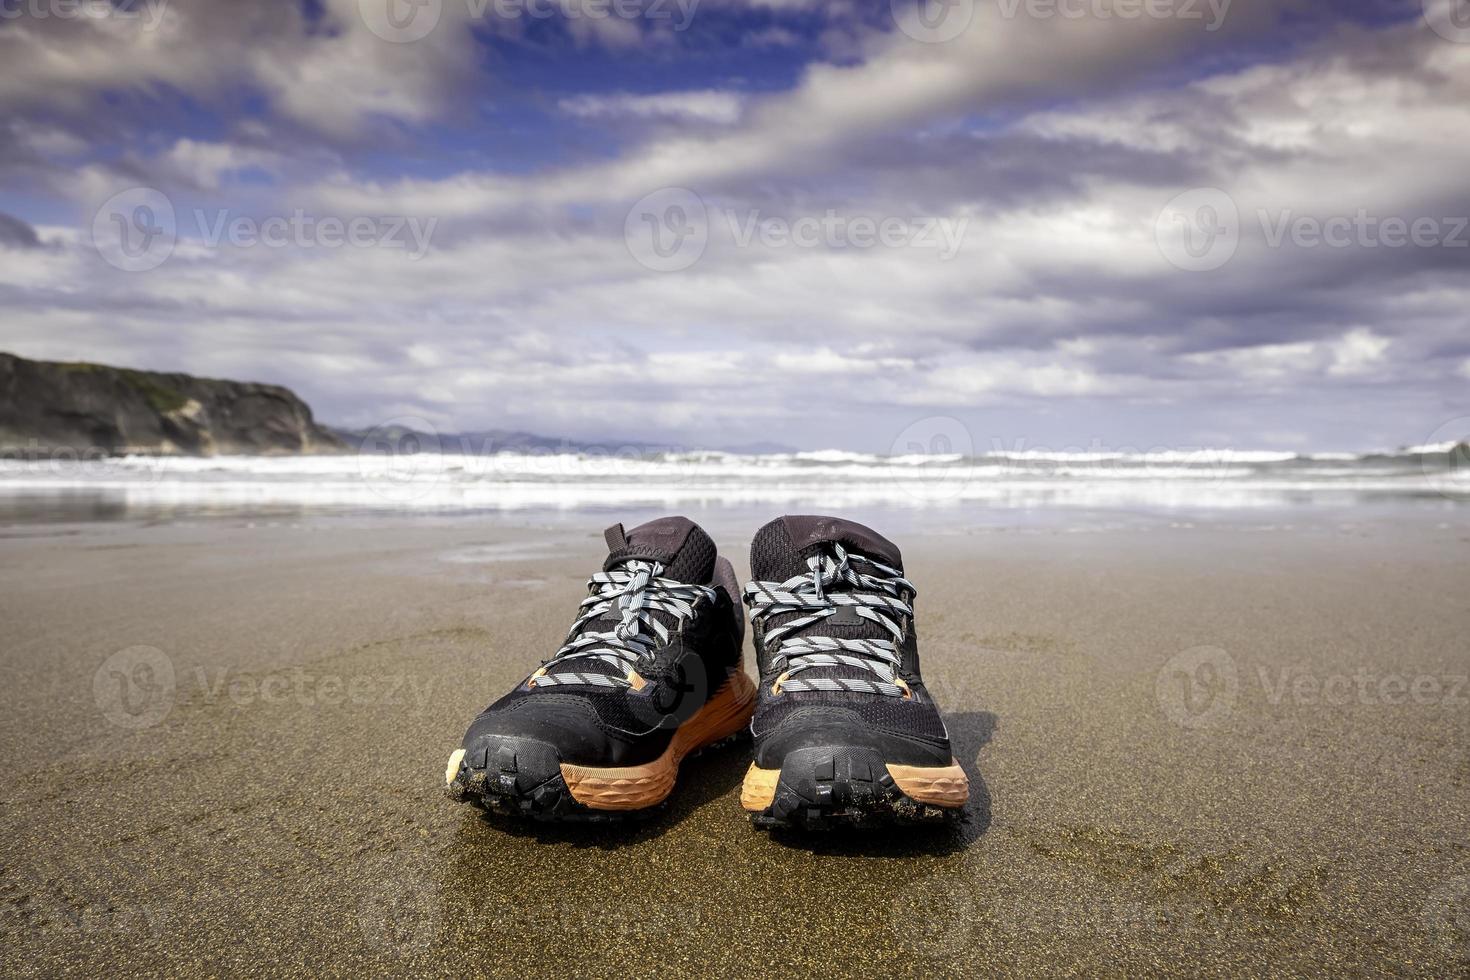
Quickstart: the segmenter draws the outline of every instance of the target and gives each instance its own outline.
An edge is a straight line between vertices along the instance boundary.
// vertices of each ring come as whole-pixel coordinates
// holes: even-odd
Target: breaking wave
[[[1145,452],[1014,450],[968,456],[952,453],[882,455],[844,451],[743,454],[713,451],[600,453],[596,452],[405,453],[261,457],[257,456],[0,459],[0,495],[104,494],[126,504],[249,506],[275,504],[334,507],[456,510],[698,504],[779,504],[941,506],[972,502],[994,506],[1237,507],[1323,501],[1345,503],[1388,497],[1432,496],[1458,502],[1470,502],[1470,446],[1445,443],[1363,454],[1224,450],[1165,450]]]

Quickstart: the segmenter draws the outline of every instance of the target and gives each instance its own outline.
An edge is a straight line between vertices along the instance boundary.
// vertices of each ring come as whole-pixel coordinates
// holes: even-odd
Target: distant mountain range
[[[358,452],[383,454],[416,451],[488,455],[496,452],[549,453],[649,454],[705,451],[705,447],[633,441],[589,441],[549,437],[517,430],[494,429],[459,433],[430,433],[399,425],[362,429],[333,428],[333,434]],[[720,448],[716,451],[744,454],[787,453],[796,451],[793,447],[763,442]]]
[[[669,448],[645,443],[595,443],[553,438],[516,430],[491,429],[482,431],[447,433],[428,432],[399,425],[390,425],[363,429],[333,428],[334,434],[354,450],[365,453],[390,454],[405,452],[438,452],[477,455],[504,451],[545,453],[597,451],[606,452],[657,452]]]
[[[60,450],[117,455],[130,454],[210,456],[220,454],[265,455],[315,453],[433,451],[479,455],[502,452],[635,454],[690,451],[701,447],[635,442],[569,440],[513,430],[494,429],[462,433],[428,433],[397,425],[360,429],[336,428],[316,423],[311,408],[291,390],[281,386],[130,369],[92,363],[35,361],[0,352],[0,453],[10,456],[49,456]],[[724,449],[742,454],[795,451],[771,442]]]

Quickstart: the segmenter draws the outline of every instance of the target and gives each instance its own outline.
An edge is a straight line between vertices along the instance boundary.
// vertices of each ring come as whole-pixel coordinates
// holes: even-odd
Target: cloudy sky
[[[1470,1],[1358,2],[1237,0],[873,0],[306,0],[2,0],[0,25],[0,347],[30,357],[89,360],[289,384],[328,422],[360,426],[411,416],[445,429],[514,428],[561,436],[714,446],[764,442],[876,450],[955,417],[979,447],[1366,449],[1424,442],[1470,405]]]

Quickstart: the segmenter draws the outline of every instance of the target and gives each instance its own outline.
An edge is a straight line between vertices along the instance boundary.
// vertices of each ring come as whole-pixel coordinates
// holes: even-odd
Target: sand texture
[[[918,603],[923,664],[974,788],[968,821],[952,834],[777,839],[752,830],[737,803],[746,745],[690,760],[666,812],[646,824],[610,829],[501,827],[442,796],[444,762],[471,716],[556,647],[602,549],[599,516],[543,527],[457,520],[353,519],[10,525],[0,535],[3,685],[0,689],[3,972],[23,976],[120,973],[354,975],[362,969],[416,975],[1193,975],[1376,974],[1467,975],[1470,947],[1470,534],[1429,520],[1353,525],[1114,528],[1085,534],[1042,528],[901,538]],[[743,577],[749,530],[716,534]]]

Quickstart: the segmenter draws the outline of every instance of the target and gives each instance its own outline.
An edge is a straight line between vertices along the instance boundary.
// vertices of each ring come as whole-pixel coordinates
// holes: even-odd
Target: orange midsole
[[[961,766],[953,758],[950,765],[938,767],[923,767],[888,764],[886,768],[900,791],[914,801],[940,807],[953,808],[963,806],[968,801],[968,780]],[[780,769],[763,769],[752,763],[742,784],[741,805],[746,811],[764,811],[772,805],[780,775]]]
[[[656,760],[639,766],[603,768],[561,764],[561,773],[574,799],[590,808],[604,810],[629,810],[646,808],[660,803],[672,792],[680,762],[689,753],[734,734],[749,723],[754,710],[756,692],[754,683],[739,670],[695,715],[678,728],[665,752]]]

